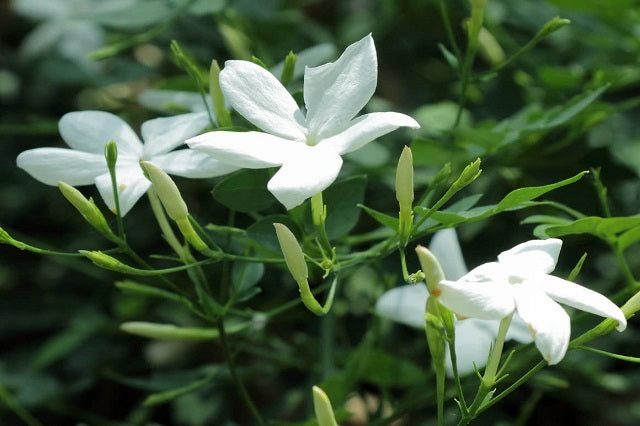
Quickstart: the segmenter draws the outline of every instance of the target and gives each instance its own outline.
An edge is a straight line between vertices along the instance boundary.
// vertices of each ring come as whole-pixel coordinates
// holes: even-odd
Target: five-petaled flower
[[[353,118],[366,104],[374,93],[377,82],[377,59],[373,38],[369,35],[347,48],[337,61],[312,68],[306,67],[304,75],[304,99],[306,111],[300,109],[291,95],[273,75],[263,68],[251,62],[238,60],[227,61],[220,75],[220,84],[225,97],[233,108],[262,131],[239,132],[219,131],[204,134],[186,141],[190,147],[207,153],[219,160],[238,167],[255,168],[281,167],[268,183],[268,188],[287,209],[295,207],[308,198],[325,189],[335,180],[342,166],[341,155],[354,151],[377,138],[400,127],[419,128],[418,123],[408,115],[392,112],[375,112]]]
[[[536,344],[544,359],[550,364],[555,364],[562,360],[567,350],[570,337],[570,320],[568,315],[556,301],[587,312],[618,320],[617,330],[621,331],[626,328],[626,319],[622,311],[612,302],[601,294],[572,282],[550,275],[555,268],[562,243],[559,239],[528,241],[500,254],[497,262],[486,263],[474,269],[456,281],[441,281],[439,285],[439,302],[461,316],[485,319],[501,319],[516,311],[528,326]]]
[[[492,345],[497,335],[499,320],[486,320],[474,318],[467,318],[455,321],[455,344],[458,374],[463,375],[473,373],[476,368],[481,368],[485,365]],[[385,292],[378,300],[375,307],[376,312],[381,316],[417,329],[425,330],[425,307],[429,296],[426,284],[420,283],[399,286]],[[446,278],[453,280],[460,278],[468,272],[454,228],[448,228],[435,233],[430,243],[429,248],[440,264]],[[516,314],[506,335],[506,339],[513,339],[521,343],[528,343],[532,341],[529,331],[523,321]],[[453,376],[453,370],[449,351],[446,350],[445,367],[448,375]]]
[[[95,184],[108,207],[114,212],[115,203],[111,180],[104,154],[105,145],[112,140],[117,143],[118,153],[116,175],[121,215],[126,214],[150,186],[150,181],[145,178],[139,165],[140,160],[150,161],[168,173],[189,178],[204,178],[218,176],[237,169],[232,166],[219,162],[203,153],[188,149],[172,151],[183,143],[185,139],[196,135],[208,126],[207,113],[194,113],[150,120],[143,123],[141,129],[144,145],[128,124],[114,114],[98,111],[80,111],[65,114],[59,122],[59,130],[62,137],[72,149],[60,148],[36,148],[22,152],[17,158],[17,165],[41,182],[50,185],[57,185],[60,180],[74,186]]]

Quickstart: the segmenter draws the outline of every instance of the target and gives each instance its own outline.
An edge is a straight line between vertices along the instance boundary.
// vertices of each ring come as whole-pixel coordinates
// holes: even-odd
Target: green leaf
[[[494,205],[478,206],[465,211],[450,211],[449,209],[432,213],[431,218],[443,224],[450,225],[454,225],[471,222],[483,219],[499,213],[506,210],[515,210],[531,206],[532,200],[553,190],[570,184],[575,182],[582,178],[587,171],[578,174],[572,177],[552,184],[541,186],[520,188],[512,191],[505,196],[498,204]],[[425,211],[427,210],[420,207],[416,207],[416,212]]]
[[[241,212],[251,212],[264,210],[272,205],[275,199],[271,193],[267,190],[267,183],[271,177],[270,172],[266,169],[243,169],[228,176],[216,185],[212,192],[215,199],[228,208]]]
[[[174,8],[165,0],[145,0],[132,3],[124,3],[120,8],[112,8],[104,7],[93,13],[88,18],[93,21],[106,26],[126,30],[138,29],[161,23],[167,20],[172,15]]]
[[[640,226],[629,229],[625,232],[619,237],[618,242],[618,246],[620,250],[624,250],[636,242],[640,241]]]
[[[445,101],[439,103],[424,105],[415,110],[413,116],[421,127],[420,131],[430,134],[439,134],[450,130],[456,121],[458,113],[459,107],[457,103],[450,101]],[[469,112],[464,109],[461,118],[461,124],[466,127],[471,121]]]
[[[213,380],[216,376],[216,373],[220,370],[215,370],[214,372],[206,376],[187,385],[173,389],[171,389],[149,395],[142,403],[143,406],[148,407],[166,403],[176,398],[194,391],[202,387]]]
[[[361,363],[357,370],[359,380],[379,386],[383,387],[394,386],[409,386],[424,383],[427,379],[423,369],[404,359],[396,357],[378,349],[374,349],[369,351],[364,359],[354,354],[348,361],[348,364],[355,362]]]
[[[182,303],[188,306],[192,306],[191,301],[184,297],[175,293],[156,287],[143,284],[131,280],[115,281],[115,286],[125,292],[141,296],[148,297],[162,298]]]
[[[362,209],[374,219],[383,225],[395,231],[399,230],[398,229],[398,225],[399,221],[397,217],[394,217],[381,212],[375,210],[361,204],[357,205]]]
[[[264,264],[260,263],[238,261],[233,264],[231,278],[233,287],[236,294],[235,299],[239,302],[245,301],[260,292],[260,289],[255,287],[255,286],[261,279],[264,273]]]
[[[34,370],[40,370],[61,359],[65,358],[87,339],[91,336],[96,333],[99,328],[106,324],[105,318],[96,312],[92,311],[81,311],[75,315],[67,328],[44,342],[36,353],[31,361],[30,367]]]
[[[327,208],[327,215],[325,226],[327,234],[330,239],[338,238],[348,233],[356,224],[359,218],[361,211],[358,204],[363,202],[366,183],[366,176],[362,175],[357,175],[336,182],[323,192],[323,200]]]
[[[260,248],[266,251],[270,254],[274,254],[281,256],[282,254],[273,223],[282,223],[292,230],[297,228],[289,216],[280,214],[263,217],[250,226],[246,231],[246,236],[258,244]]]
[[[594,217],[585,217],[563,225],[558,225],[547,227],[545,231],[550,237],[558,237],[567,235],[584,234],[590,234],[611,242],[617,239],[617,234],[639,226],[640,224],[640,216],[632,216],[628,217],[614,217],[610,218]],[[625,239],[625,244],[630,242],[633,238],[633,234],[629,234]]]
[[[532,200],[546,193],[558,188],[575,182],[582,178],[588,171],[583,171],[572,177],[552,184],[542,186],[521,188],[512,191],[500,201],[496,207],[496,212],[522,207],[522,203]]]
[[[227,5],[227,0],[193,0],[191,4],[188,9],[191,14],[198,16],[202,16],[215,13],[220,11]]]

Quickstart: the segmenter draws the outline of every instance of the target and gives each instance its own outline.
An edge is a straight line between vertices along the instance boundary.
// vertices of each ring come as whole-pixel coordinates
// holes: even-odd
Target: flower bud
[[[413,215],[412,211],[414,196],[413,166],[412,153],[409,147],[405,146],[402,152],[398,162],[396,174],[396,195],[399,205],[399,227],[398,231],[402,245],[405,245],[410,235],[413,222]]]
[[[231,127],[232,123],[229,110],[225,105],[224,96],[220,87],[219,78],[220,68],[216,60],[212,60],[209,75],[209,90],[215,116],[218,122],[219,127]]]
[[[471,183],[480,175],[482,171],[480,168],[481,164],[481,160],[478,158],[474,161],[466,166],[458,178],[453,184],[452,187],[458,190],[463,188]]]
[[[317,421],[319,426],[338,426],[329,398],[323,390],[317,386],[312,386],[314,409]]]
[[[469,51],[475,52],[478,44],[478,39],[479,33],[482,27],[484,19],[484,11],[486,3],[486,0],[471,0],[471,15],[467,23],[467,29],[468,47]]]
[[[58,187],[64,197],[71,203],[87,222],[108,239],[112,241],[117,241],[118,237],[113,233],[102,213],[91,198],[85,198],[81,192],[72,186],[60,181],[58,183]]]
[[[280,81],[285,88],[291,81],[293,79],[297,57],[291,50],[287,55],[285,59],[283,68],[282,73],[280,77]]]
[[[401,210],[403,209],[403,205],[406,209],[411,209],[414,198],[414,184],[412,152],[409,147],[405,146],[400,156],[397,167],[396,176],[396,198],[400,205]]]
[[[126,273],[135,273],[140,270],[127,265],[115,258],[100,251],[96,251],[78,250],[81,254],[89,259],[96,265],[104,269],[106,269]]]
[[[326,220],[326,206],[323,201],[322,192],[319,192],[311,197],[311,209],[312,221],[315,227],[322,227]]]
[[[621,309],[624,314],[626,318],[628,318],[640,310],[640,290],[630,298],[621,308]]]
[[[557,16],[545,23],[545,24],[540,31],[536,34],[535,38],[538,39],[546,36],[550,34],[571,23],[570,19],[561,18]]]
[[[431,355],[434,369],[444,368],[445,354],[445,342],[444,329],[439,310],[440,306],[437,298],[429,297],[426,304],[425,323],[425,330],[428,347]]]
[[[105,149],[104,154],[107,162],[107,166],[109,170],[114,170],[117,161],[118,155],[118,150],[116,141],[111,140],[105,145]]]
[[[219,337],[218,330],[214,329],[187,327],[180,327],[170,324],[161,324],[149,322],[136,321],[121,323],[120,329],[128,333],[154,339],[192,341],[197,341],[212,340]]]
[[[417,246],[415,250],[418,256],[429,292],[432,296],[437,297],[438,293],[437,285],[444,279],[444,273],[439,262],[435,256],[430,250],[423,246]]]
[[[293,234],[285,225],[278,223],[274,223],[274,225],[279,243],[285,259],[286,264],[295,281],[298,283],[306,282],[308,277],[308,269],[303,252],[297,240]]]
[[[153,187],[162,203],[168,215],[172,220],[176,221],[187,218],[188,210],[186,205],[177,187],[171,178],[161,169],[149,162],[145,161],[139,161],[146,175],[151,180]]]

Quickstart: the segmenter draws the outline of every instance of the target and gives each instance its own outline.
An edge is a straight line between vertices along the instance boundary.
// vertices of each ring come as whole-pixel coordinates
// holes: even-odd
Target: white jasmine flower
[[[138,97],[138,102],[142,105],[149,109],[164,113],[187,112],[198,112],[207,110],[200,93],[191,91],[184,91],[161,89],[150,89],[142,92]],[[298,52],[293,75],[293,80],[301,78],[306,67],[316,66],[325,62],[334,56],[336,49],[334,45],[330,43],[323,43]],[[277,64],[269,70],[276,78],[280,78],[284,67],[284,61]],[[210,96],[205,97],[209,110],[213,110]]]
[[[486,363],[490,349],[496,337],[499,325],[499,320],[487,320],[472,318],[455,321],[455,343],[458,371],[461,376],[474,372],[474,368],[482,368]],[[429,296],[425,283],[418,283],[409,285],[398,286],[386,292],[378,299],[375,309],[379,315],[414,328],[424,330],[426,301]],[[452,228],[439,231],[434,234],[429,249],[439,261],[445,276],[450,279],[458,279],[468,272],[461,251],[455,230]],[[513,319],[506,337],[522,343],[530,343],[532,339],[526,326],[516,314]],[[450,355],[447,349],[445,361],[445,368],[450,377],[453,373]]]
[[[369,113],[353,119],[373,95],[377,82],[377,60],[373,38],[369,35],[347,48],[337,61],[312,68],[306,68],[304,76],[304,98],[306,110],[301,110],[293,98],[275,77],[265,69],[251,62],[234,60],[227,61],[220,75],[220,84],[225,97],[233,108],[264,132],[211,132],[186,141],[190,147],[207,153],[219,160],[242,168],[264,168],[282,166],[268,183],[268,188],[287,209],[297,206],[306,199],[327,188],[336,178],[342,166],[342,155],[353,151],[381,136],[400,127],[419,128],[418,123],[407,115],[391,112]]]
[[[116,165],[116,175],[121,214],[126,214],[150,186],[150,181],[145,178],[139,165],[140,160],[150,161],[167,173],[190,178],[203,178],[216,176],[231,172],[237,168],[217,161],[205,154],[187,149],[171,151],[184,143],[185,139],[194,136],[209,125],[206,113],[194,113],[150,120],[142,124],[141,131],[144,145],[127,123],[111,113],[99,111],[80,111],[65,114],[59,122],[59,130],[63,139],[72,148],[35,148],[23,152],[17,156],[17,165],[38,180],[49,185],[57,185],[60,180],[74,186],[95,184],[108,207],[115,212],[115,203],[111,180],[104,155],[105,145],[112,140],[118,145],[118,159]]]
[[[500,254],[497,262],[486,263],[476,268],[456,281],[443,280],[437,287],[439,300],[442,304],[458,314],[464,316],[490,320],[498,320],[516,311],[528,326],[536,344],[544,359],[550,364],[556,364],[564,357],[570,338],[570,321],[568,315],[556,301],[588,312],[618,321],[618,330],[623,331],[626,326],[626,320],[622,311],[607,298],[596,292],[569,281],[548,274],[554,270],[562,243],[559,239],[528,241]]]

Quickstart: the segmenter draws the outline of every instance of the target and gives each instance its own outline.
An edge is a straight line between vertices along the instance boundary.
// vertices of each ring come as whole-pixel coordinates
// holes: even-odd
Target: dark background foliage
[[[423,124],[412,143],[416,168],[416,189],[419,194],[446,161],[457,171],[480,156],[484,174],[458,197],[483,193],[482,204],[495,203],[514,188],[550,184],[591,168],[600,168],[613,216],[636,215],[639,206],[640,134],[637,103],[640,84],[640,4],[632,0],[488,0],[484,24],[508,57],[528,42],[554,15],[570,19],[572,24],[547,37],[499,73],[471,83],[461,127],[451,132],[460,90],[460,78],[443,56],[439,43],[451,49],[437,1],[413,0],[313,0],[211,1],[207,13],[197,13],[172,0],[137,0],[126,15],[95,22],[105,30],[104,57],[88,66],[60,54],[55,46],[36,56],[26,56],[20,46],[41,20],[15,13],[7,0],[0,2],[0,225],[18,240],[62,251],[106,248],[105,243],[53,188],[40,184],[14,165],[16,155],[27,148],[63,145],[56,123],[65,112],[86,109],[106,110],[124,117],[134,128],[158,114],[139,105],[136,97],[147,88],[196,89],[171,58],[169,44],[174,39],[204,68],[214,59],[259,57],[268,67],[281,61],[290,50],[296,52],[320,42],[332,42],[338,50],[373,32],[379,59],[379,87],[368,109],[395,110],[410,114]],[[9,395],[0,406],[0,425],[23,424],[8,402],[15,401],[45,425],[210,425],[253,424],[233,387],[218,344],[154,341],[125,334],[118,327],[123,321],[146,320],[189,325],[195,323],[178,305],[126,295],[112,284],[122,276],[96,268],[85,259],[36,255],[4,245],[0,254],[0,383]],[[369,403],[371,425],[394,409],[401,424],[435,424],[435,390],[423,333],[378,319],[372,312],[377,296],[402,280],[396,254],[349,271],[340,287],[332,316],[319,320],[300,307],[267,320],[256,313],[250,330],[232,338],[236,360],[261,412],[276,424],[299,424],[311,418],[310,386],[322,382],[339,410]],[[547,369],[476,421],[481,425],[636,425],[640,420],[638,369],[628,364],[580,351],[571,351],[561,365]],[[520,222],[534,214],[561,214],[550,206],[506,212],[458,229],[468,266],[492,260],[497,253],[532,237],[534,225]],[[400,149],[411,140],[406,132],[387,136],[348,160],[343,174],[368,175],[363,203],[393,216],[396,210],[392,179]],[[628,286],[609,247],[591,235],[567,235],[557,274],[565,277],[586,251],[589,255],[577,280],[610,296]],[[229,212],[209,191],[223,179],[196,182],[177,179],[193,214],[204,223],[229,224]],[[282,270],[269,268],[258,285],[262,292],[241,308],[250,313],[266,311],[297,296],[296,285]],[[125,219],[130,243],[141,253],[167,252],[144,200]],[[589,215],[604,216],[592,175],[546,196]],[[629,355],[639,355],[633,319],[627,332],[598,339],[597,346]],[[465,46],[464,20],[469,16],[469,3],[461,0],[446,2],[456,43]],[[185,386],[200,380],[203,385],[161,404],[142,406],[148,395]],[[513,377],[539,360],[532,346],[518,350]],[[567,104],[608,83],[608,89],[571,116]],[[598,323],[591,315],[575,315],[573,336]],[[366,233],[378,226],[373,219],[361,214],[354,233]],[[475,76],[492,68],[491,60],[480,52],[474,66]],[[626,254],[632,273],[640,273],[637,247],[631,246]],[[253,225],[254,217],[238,212],[232,220],[239,228]],[[456,405],[449,399],[447,416],[455,420]],[[81,188],[85,194],[99,198],[93,188]],[[265,213],[285,213],[276,204]],[[475,379],[465,379],[470,393]],[[428,244],[428,236],[414,243]],[[368,422],[352,419],[350,425]]]

